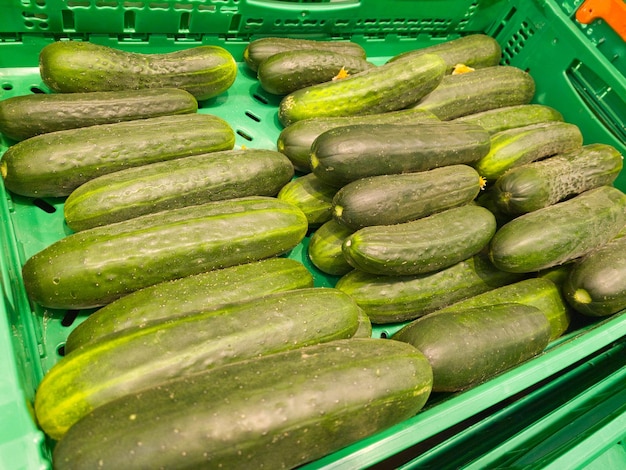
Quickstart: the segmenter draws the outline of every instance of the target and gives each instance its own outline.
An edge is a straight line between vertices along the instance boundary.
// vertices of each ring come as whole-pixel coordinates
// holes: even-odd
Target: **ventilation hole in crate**
[[[62,27],[64,31],[74,31],[75,29],[75,21],[74,12],[70,10],[64,10],[66,9],[62,10]]]
[[[189,4],[187,4],[177,3],[173,5],[174,10],[189,10],[189,11],[193,10],[193,5]]]
[[[229,32],[233,32],[235,33],[239,31],[239,29],[241,21],[241,15],[239,14],[233,14],[231,18],[229,28]]]
[[[255,93],[252,96],[254,99],[263,104],[267,104],[269,103],[268,99],[261,95]]]
[[[67,2],[68,7],[72,8],[79,7],[89,7],[91,3],[87,0],[72,0]]]
[[[35,94],[46,94],[46,92],[40,88],[36,86],[32,86],[31,88],[30,86],[30,91]]]
[[[169,8],[169,4],[166,2],[152,2],[148,4],[149,9],[156,10],[166,10]]]
[[[180,32],[189,31],[190,23],[190,14],[189,12],[185,12],[180,15],[179,30]]]
[[[203,5],[198,5],[198,11],[206,11],[215,12],[216,10],[216,6],[214,5],[207,5],[201,4]]]
[[[239,128],[236,132],[239,136],[243,137],[245,140],[249,141],[253,141],[253,137],[246,132],[240,129]]]
[[[263,19],[261,18],[249,18],[247,19],[246,20],[246,26],[251,27],[258,26],[262,26],[263,22]]]
[[[3,90],[8,91],[12,90],[13,89],[13,85],[10,83],[3,83],[1,86]]]
[[[383,332],[380,333],[380,338],[384,339],[388,338],[388,334],[387,333],[383,331]]]
[[[66,345],[62,344],[64,345],[60,345],[57,349],[57,354],[62,357],[65,356],[65,351],[64,346]]]
[[[134,31],[135,27],[135,12],[133,11],[128,10],[124,12],[124,30],[127,31]]]
[[[251,119],[256,122],[260,122],[261,121],[260,117],[259,117],[251,112],[246,110],[245,115]]]
[[[114,0],[100,0],[95,3],[96,8],[115,8],[118,6],[118,2]]]
[[[36,198],[37,199],[33,199],[33,204],[37,207],[41,209],[45,212],[50,214],[56,212],[56,208],[52,205],[46,201],[42,199]]]
[[[511,36],[506,43],[503,49],[503,63],[510,65],[512,59],[523,50],[527,41],[534,35],[534,31],[528,22],[524,21],[521,24],[520,28],[513,34]]]
[[[79,312],[79,310],[71,309],[72,310],[67,310],[61,321],[61,325],[65,327],[68,327],[72,325],[78,316]]]

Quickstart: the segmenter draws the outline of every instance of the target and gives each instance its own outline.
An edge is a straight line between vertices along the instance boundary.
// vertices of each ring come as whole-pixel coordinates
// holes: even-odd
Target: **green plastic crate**
[[[536,102],[551,105],[582,130],[586,143],[599,142],[610,143],[626,155],[626,60],[623,41],[601,22],[582,26],[573,19],[581,0],[312,0],[215,0],[202,2],[189,0],[4,0],[0,2],[0,99],[36,92],[47,92],[36,67],[40,48],[56,39],[86,40],[140,53],[167,52],[203,44],[216,44],[225,47],[240,61],[246,44],[257,37],[275,35],[339,41],[348,39],[363,45],[372,61],[382,63],[393,55],[473,33],[486,33],[496,38],[503,47],[503,62],[528,70],[537,83]],[[21,281],[20,268],[27,258],[65,235],[61,198],[40,200],[10,195],[2,188],[0,192],[0,263],[3,299],[0,309],[0,421],[11,424],[0,429],[0,469],[49,469],[51,444],[35,426],[31,406],[37,385],[47,370],[60,359],[66,335],[90,312],[44,310],[29,303]],[[626,336],[626,311],[601,321],[586,321],[549,346],[544,354],[464,393],[433,396],[423,411],[409,420],[308,465],[304,468],[389,468],[390,462],[419,469],[422,461],[439,468],[482,426],[497,425],[512,410],[532,408],[541,385],[549,392],[567,381],[567,373],[579,364],[600,360],[607,348]],[[226,118],[236,131],[238,146],[274,148],[280,129],[276,115],[277,98],[264,92],[242,62],[236,82],[224,95],[203,103],[200,110]],[[471,457],[478,462],[496,463],[507,456],[531,452],[532,436],[541,432],[540,415],[533,415],[538,423],[510,442],[496,442]],[[616,443],[624,437],[612,429],[624,420],[622,415],[589,435],[616,438],[604,455],[626,465],[623,447]],[[289,255],[311,268],[318,286],[332,286],[337,279],[320,274],[306,259],[307,239]],[[374,328],[375,336],[390,336],[399,325]],[[626,191],[626,172],[622,172],[615,185]],[[11,144],[0,135],[0,154]],[[580,451],[576,441],[569,448],[570,453]]]

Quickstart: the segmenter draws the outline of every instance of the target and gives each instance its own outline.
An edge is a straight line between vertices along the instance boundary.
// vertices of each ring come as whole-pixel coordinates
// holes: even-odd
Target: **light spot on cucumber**
[[[582,304],[588,304],[592,302],[591,296],[589,294],[585,289],[577,289],[574,294],[573,297],[576,302]]]
[[[319,160],[315,154],[316,153],[312,153],[311,155],[310,162],[311,168],[314,169],[318,166],[319,166]]]
[[[333,209],[333,212],[336,217],[341,217],[343,212],[343,207],[340,205],[335,205]]]

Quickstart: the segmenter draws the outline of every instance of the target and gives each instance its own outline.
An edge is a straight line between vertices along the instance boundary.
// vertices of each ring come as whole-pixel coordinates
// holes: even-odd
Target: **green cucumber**
[[[539,277],[525,279],[470,297],[443,308],[432,313],[432,315],[455,310],[468,308],[489,306],[504,303],[514,303],[532,306],[542,311],[550,323],[551,331],[550,340],[552,341],[560,337],[568,328],[571,322],[571,310],[567,304],[560,290],[554,282],[547,278]]]
[[[522,104],[516,105],[500,107],[480,112],[470,114],[454,119],[455,122],[462,122],[476,124],[481,126],[491,134],[514,128],[545,122],[556,121],[564,121],[562,114],[554,108],[545,105],[537,104]]]
[[[17,96],[0,101],[0,132],[13,140],[21,141],[39,134],[94,125],[103,124],[176,114],[196,113],[199,105],[193,95],[183,90],[174,88],[160,88],[156,89],[130,90],[101,92],[36,94]]]
[[[134,167],[103,175],[86,182],[73,191],[65,201],[64,214],[67,225],[75,232],[125,220],[151,213],[214,201],[251,196],[274,196],[293,178],[294,172],[292,164],[282,153],[271,150],[245,148],[207,153]]]
[[[477,161],[474,165],[478,172],[489,181],[494,181],[508,170],[514,167],[535,161],[561,153],[580,148],[583,143],[581,131],[575,124],[557,121],[551,121],[505,130],[492,135],[491,140],[491,148],[489,152]]]
[[[65,355],[86,344],[104,340],[108,335],[131,328],[142,328],[151,322],[186,316],[220,307],[224,304],[248,300],[277,292],[302,288],[313,287],[313,278],[309,271],[298,261],[282,257],[274,257],[168,281],[144,288],[124,296],[97,310],[70,332],[65,343]]]
[[[158,117],[59,131],[36,136],[12,145],[4,154],[0,163],[0,171],[7,189],[19,195],[35,197],[65,197],[82,184],[98,176],[137,166],[198,154],[233,149],[235,140],[234,131],[226,121],[214,115],[200,113]]]
[[[354,231],[332,219],[319,227],[311,236],[307,252],[309,258],[312,264],[324,273],[334,276],[343,276],[354,269],[348,262],[342,251],[342,246],[347,237],[351,235]]]
[[[480,68],[472,72],[445,76],[439,85],[430,93],[414,105],[415,107],[432,112],[441,120],[451,120],[466,115],[501,107],[530,103],[535,93],[535,83],[533,78],[526,72],[514,66],[497,65],[492,67]]]
[[[411,418],[423,408],[430,394],[432,383],[432,371],[427,359],[416,348],[401,342],[369,338],[352,338],[314,345],[226,365],[126,396],[95,410],[72,428],[54,448],[53,460],[58,470],[94,468],[117,470],[121,468],[220,468],[232,470],[256,468],[294,468],[323,457]]]
[[[310,227],[314,228],[323,224],[332,218],[332,200],[338,189],[320,181],[314,174],[310,173],[294,179],[283,186],[277,195],[278,199],[294,204],[302,210],[306,216]]]
[[[448,209],[466,204],[474,200],[481,191],[482,181],[477,172],[469,165],[449,165],[430,170],[408,173],[365,177],[349,183],[338,190],[332,201],[332,217],[340,223],[354,230],[373,225],[389,225],[408,222]]]
[[[496,375],[540,354],[549,343],[550,333],[550,325],[546,317],[538,308],[527,305],[512,303],[457,309],[416,319],[393,335],[391,339],[408,343],[416,347],[426,355],[433,369],[433,391],[442,392],[451,392],[464,390],[489,380]]]
[[[580,259],[575,261],[569,274],[563,284],[564,295],[569,304],[578,312],[588,317],[605,317],[617,313],[626,308],[626,231],[622,231],[618,236]]]
[[[364,310],[359,307],[358,327],[356,331],[351,338],[371,338],[373,330],[371,321]]]
[[[21,270],[26,291],[32,300],[46,307],[79,309],[101,306],[131,292],[160,282],[275,256],[291,250],[304,238],[308,227],[306,218],[299,208],[271,197],[250,197],[214,202],[146,215],[125,221],[72,234],[61,239],[29,258]]]
[[[220,365],[313,344],[351,337],[358,328],[358,308],[350,297],[335,289],[308,288],[276,293],[262,297],[229,304],[193,315],[170,320],[150,322],[145,328],[121,331],[104,341],[75,350],[56,363],[43,378],[36,392],[35,410],[38,423],[47,435],[58,441],[76,421],[92,410],[125,394],[135,392],[170,379],[204,371]]]
[[[440,122],[409,125],[397,124],[363,124],[346,126],[329,130],[321,134],[312,145],[311,164],[313,172],[322,181],[340,188],[351,182],[365,177],[423,171],[449,165],[473,163],[485,156],[490,150],[490,135],[477,125],[459,123]]]
[[[285,127],[304,119],[316,117],[348,116],[373,114],[403,109],[415,103],[436,88],[441,81],[445,70],[445,63],[436,55],[426,54],[416,58],[378,66],[343,79],[310,86],[293,92],[283,97],[279,105],[278,116],[280,123]]]
[[[497,179],[493,187],[496,204],[503,212],[517,215],[537,210],[596,187],[613,184],[623,167],[623,158],[619,151],[610,145],[597,143],[588,145],[544,159],[510,169]]]
[[[346,41],[333,41],[311,40],[296,38],[272,37],[266,37],[253,40],[244,48],[243,58],[248,67],[253,71],[258,71],[259,65],[272,56],[281,52],[297,50],[317,50],[330,51],[350,55],[364,59],[366,56],[366,52],[362,46],[356,42]]]
[[[291,160],[296,170],[307,173],[311,171],[310,155],[313,142],[322,133],[328,130],[346,125],[359,124],[371,124],[394,123],[406,124],[438,121],[434,114],[424,111],[410,108],[402,110],[360,116],[326,117],[310,118],[296,122],[283,129],[280,133],[277,142],[277,148]]]
[[[501,270],[519,273],[530,273],[568,262],[584,255],[606,243],[618,234],[626,222],[626,195],[618,189],[611,186],[604,186],[584,192],[572,198],[517,217],[498,229],[491,242],[489,252],[492,262]]]
[[[399,276],[414,275],[429,273],[443,269],[474,256],[486,247],[496,230],[496,220],[492,213],[483,207],[468,204],[442,211],[414,221],[392,225],[381,225],[366,227],[358,230],[346,238],[342,248],[344,256],[350,265],[359,270],[373,274]]]
[[[522,279],[520,274],[504,272],[494,267],[485,255],[479,254],[445,269],[431,273],[412,276],[394,276],[376,275],[354,270],[341,277],[335,287],[351,296],[368,315],[373,323],[382,324],[411,320],[463,299]]]
[[[56,41],[45,46],[41,51],[39,57],[39,69],[43,81],[51,90],[64,93],[137,89],[170,87],[184,89],[190,93],[199,101],[215,97],[223,93],[234,83],[237,72],[237,65],[233,56],[223,47],[211,45],[204,45],[162,54],[146,54],[125,51],[107,46],[80,41]]]
[[[269,57],[258,66],[257,77],[262,88],[269,93],[279,95],[285,95],[305,87],[344,78],[375,67],[375,65],[360,57],[327,50],[307,50],[303,49],[280,52]]]
[[[494,66],[500,63],[502,56],[502,52],[501,47],[495,39],[485,34],[471,34],[420,49],[411,50],[393,56],[389,61],[405,60],[407,58],[428,53],[433,53],[438,55],[445,61],[447,68],[447,73],[451,73],[457,64],[462,64],[474,68],[480,68]]]

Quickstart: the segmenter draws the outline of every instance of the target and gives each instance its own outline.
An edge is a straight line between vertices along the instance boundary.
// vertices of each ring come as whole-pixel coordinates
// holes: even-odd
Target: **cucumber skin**
[[[112,469],[132,468],[178,467],[183,451],[190,468],[225,468],[229,469],[270,468],[293,468],[324,456],[412,417],[421,410],[428,398],[432,384],[432,371],[425,357],[411,345],[380,339],[353,338],[340,340],[231,364],[122,398],[93,412],[68,432],[55,448],[53,458],[60,470],[93,468],[100,462]],[[245,430],[250,426],[254,427],[253,433]],[[103,445],[113,441],[117,445]],[[132,415],[138,419],[127,420]]]
[[[199,113],[158,117],[61,131],[39,135],[12,145],[4,154],[0,163],[2,175],[7,189],[17,194],[32,197],[66,197],[79,186],[93,178],[127,168],[204,153],[233,149],[235,141],[234,131],[227,122],[216,116]]]
[[[510,66],[499,65],[491,67],[477,69],[472,72],[454,75],[446,75],[441,82],[438,87],[414,105],[415,107],[432,112],[441,120],[447,121],[466,115],[501,107],[530,103],[535,93],[535,84],[533,78],[526,72],[518,68]]]
[[[280,102],[278,112],[278,120],[285,127],[303,119],[327,116],[348,116],[373,114],[403,109],[416,102],[429,93],[441,82],[445,69],[445,63],[436,55],[427,54],[414,59],[382,65],[356,74],[344,79],[310,86],[288,94]]]
[[[620,233],[619,236],[596,249],[580,259],[575,261],[563,284],[564,295],[568,303],[578,312],[589,317],[604,317],[615,314],[626,308],[626,233]]]
[[[261,63],[257,72],[257,77],[262,88],[269,93],[277,95],[285,95],[305,87],[331,81],[337,76],[342,69],[350,75],[374,68],[375,65],[360,57],[326,50],[294,50],[276,53]]]
[[[348,262],[342,251],[342,247],[344,240],[354,232],[333,219],[331,219],[320,227],[312,234],[310,239],[307,253],[310,260],[314,266],[324,273],[334,276],[343,276],[354,269]]]
[[[474,200],[480,192],[482,183],[479,175],[471,166],[458,164],[460,165],[448,165],[430,170],[400,174],[365,177],[347,184],[338,190],[332,201],[332,217],[340,223],[354,230],[376,225],[389,225],[407,222],[425,217],[441,211],[466,204]]]
[[[249,43],[244,50],[243,58],[248,67],[256,73],[260,64],[267,59],[277,53],[294,50],[327,50],[350,55],[365,59],[366,53],[363,47],[354,42],[346,41],[327,41],[309,40],[297,38],[269,37],[254,40]]]
[[[106,46],[79,41],[57,41],[47,45],[41,50],[39,58],[39,68],[43,82],[54,91],[65,93],[171,87],[185,89],[199,101],[207,100],[223,93],[234,83],[237,72],[237,65],[233,56],[225,49],[219,46],[204,45],[162,54],[145,54],[124,51]]]
[[[566,122],[552,121],[507,130],[491,135],[491,148],[489,152],[475,163],[474,166],[481,176],[492,182],[505,173],[509,169],[547,157],[582,147],[583,141],[581,131],[576,125]]]
[[[76,232],[133,218],[146,214],[214,201],[252,196],[276,196],[282,187],[290,181],[294,174],[292,163],[280,152],[261,149],[239,149],[214,152],[144,165],[103,175],[86,182],[73,191],[65,201],[64,214],[67,225]]]
[[[522,279],[523,275],[497,270],[485,255],[479,254],[445,269],[431,273],[413,276],[393,276],[375,275],[354,270],[343,276],[336,282],[336,288],[349,294],[368,315],[373,323],[382,324],[412,320],[458,301]]]
[[[65,343],[65,355],[82,346],[103,340],[109,335],[122,330],[145,327],[149,322],[191,315],[198,312],[218,308],[227,303],[244,301],[276,292],[313,287],[313,277],[300,262],[288,258],[276,257],[199,274],[157,284],[126,295],[97,310],[70,332]]]
[[[433,368],[433,391],[442,392],[452,392],[464,390],[490,379],[497,374],[513,367],[541,353],[549,343],[550,333],[550,325],[544,314],[535,307],[521,304],[509,303],[455,310],[422,317],[408,324],[391,337],[394,340],[406,342],[416,347],[426,355]]]
[[[320,226],[332,218],[332,200],[337,191],[337,188],[324,184],[312,173],[308,173],[294,179],[283,186],[278,193],[277,198],[295,205],[303,211],[307,218],[310,228],[315,228]]]
[[[501,107],[470,114],[452,120],[455,122],[462,122],[476,124],[481,126],[491,134],[514,128],[522,127],[543,122],[558,121],[564,121],[562,114],[557,110],[549,106],[538,104],[521,104]]]
[[[603,186],[585,192],[570,199],[517,217],[498,229],[490,244],[489,255],[495,266],[504,271],[520,273],[529,273],[556,266],[581,257],[615,237],[626,223],[626,195],[618,189],[610,186]]]
[[[50,369],[41,382],[35,395],[35,410],[38,423],[47,435],[56,440],[62,437],[73,424],[90,411],[127,393],[132,393],[174,378],[196,373],[224,364],[313,344],[351,337],[358,329],[358,308],[351,298],[335,289],[308,288],[271,294],[263,297],[226,305],[215,310],[203,311],[188,317],[149,323],[145,328],[122,331],[102,342],[80,348],[67,355]]]
[[[299,208],[271,197],[250,197],[215,202],[147,215],[110,225],[86,230],[61,239],[29,258],[21,270],[25,287],[30,299],[46,307],[78,309],[102,306],[128,293],[160,282],[275,256],[289,251],[303,239],[308,228],[306,218]]]
[[[296,122],[283,129],[280,133],[277,142],[277,148],[291,160],[296,170],[305,173],[312,172],[310,158],[311,146],[317,137],[322,133],[328,130],[345,125],[363,124],[401,123],[406,124],[439,121],[432,113],[415,109],[406,109],[395,111],[360,116],[326,117],[310,118]]]
[[[311,160],[313,172],[321,181],[340,188],[351,182],[365,177],[423,171],[445,166],[459,164],[469,164],[477,161],[488,153],[491,145],[489,134],[478,126],[469,124],[457,124],[440,122],[411,125],[389,124],[366,124],[345,126],[324,132],[315,141],[312,147]]]
[[[342,251],[347,261],[356,269],[369,273],[396,276],[425,274],[444,269],[477,254],[486,247],[496,230],[496,220],[492,213],[485,208],[475,205],[465,205],[459,207],[448,209],[414,221],[392,225],[365,227],[348,236],[343,244]]]
[[[623,157],[615,148],[609,145],[597,143],[588,145],[538,161],[510,169],[497,179],[493,187],[495,200],[500,210],[506,213],[517,215],[537,210],[596,187],[613,184],[623,167]]]
[[[101,92],[53,94],[36,94],[17,96],[0,101],[0,132],[11,139],[19,141],[41,134],[62,130],[168,115],[195,113],[198,109],[198,104],[194,96],[182,89],[168,88],[132,90]]]

